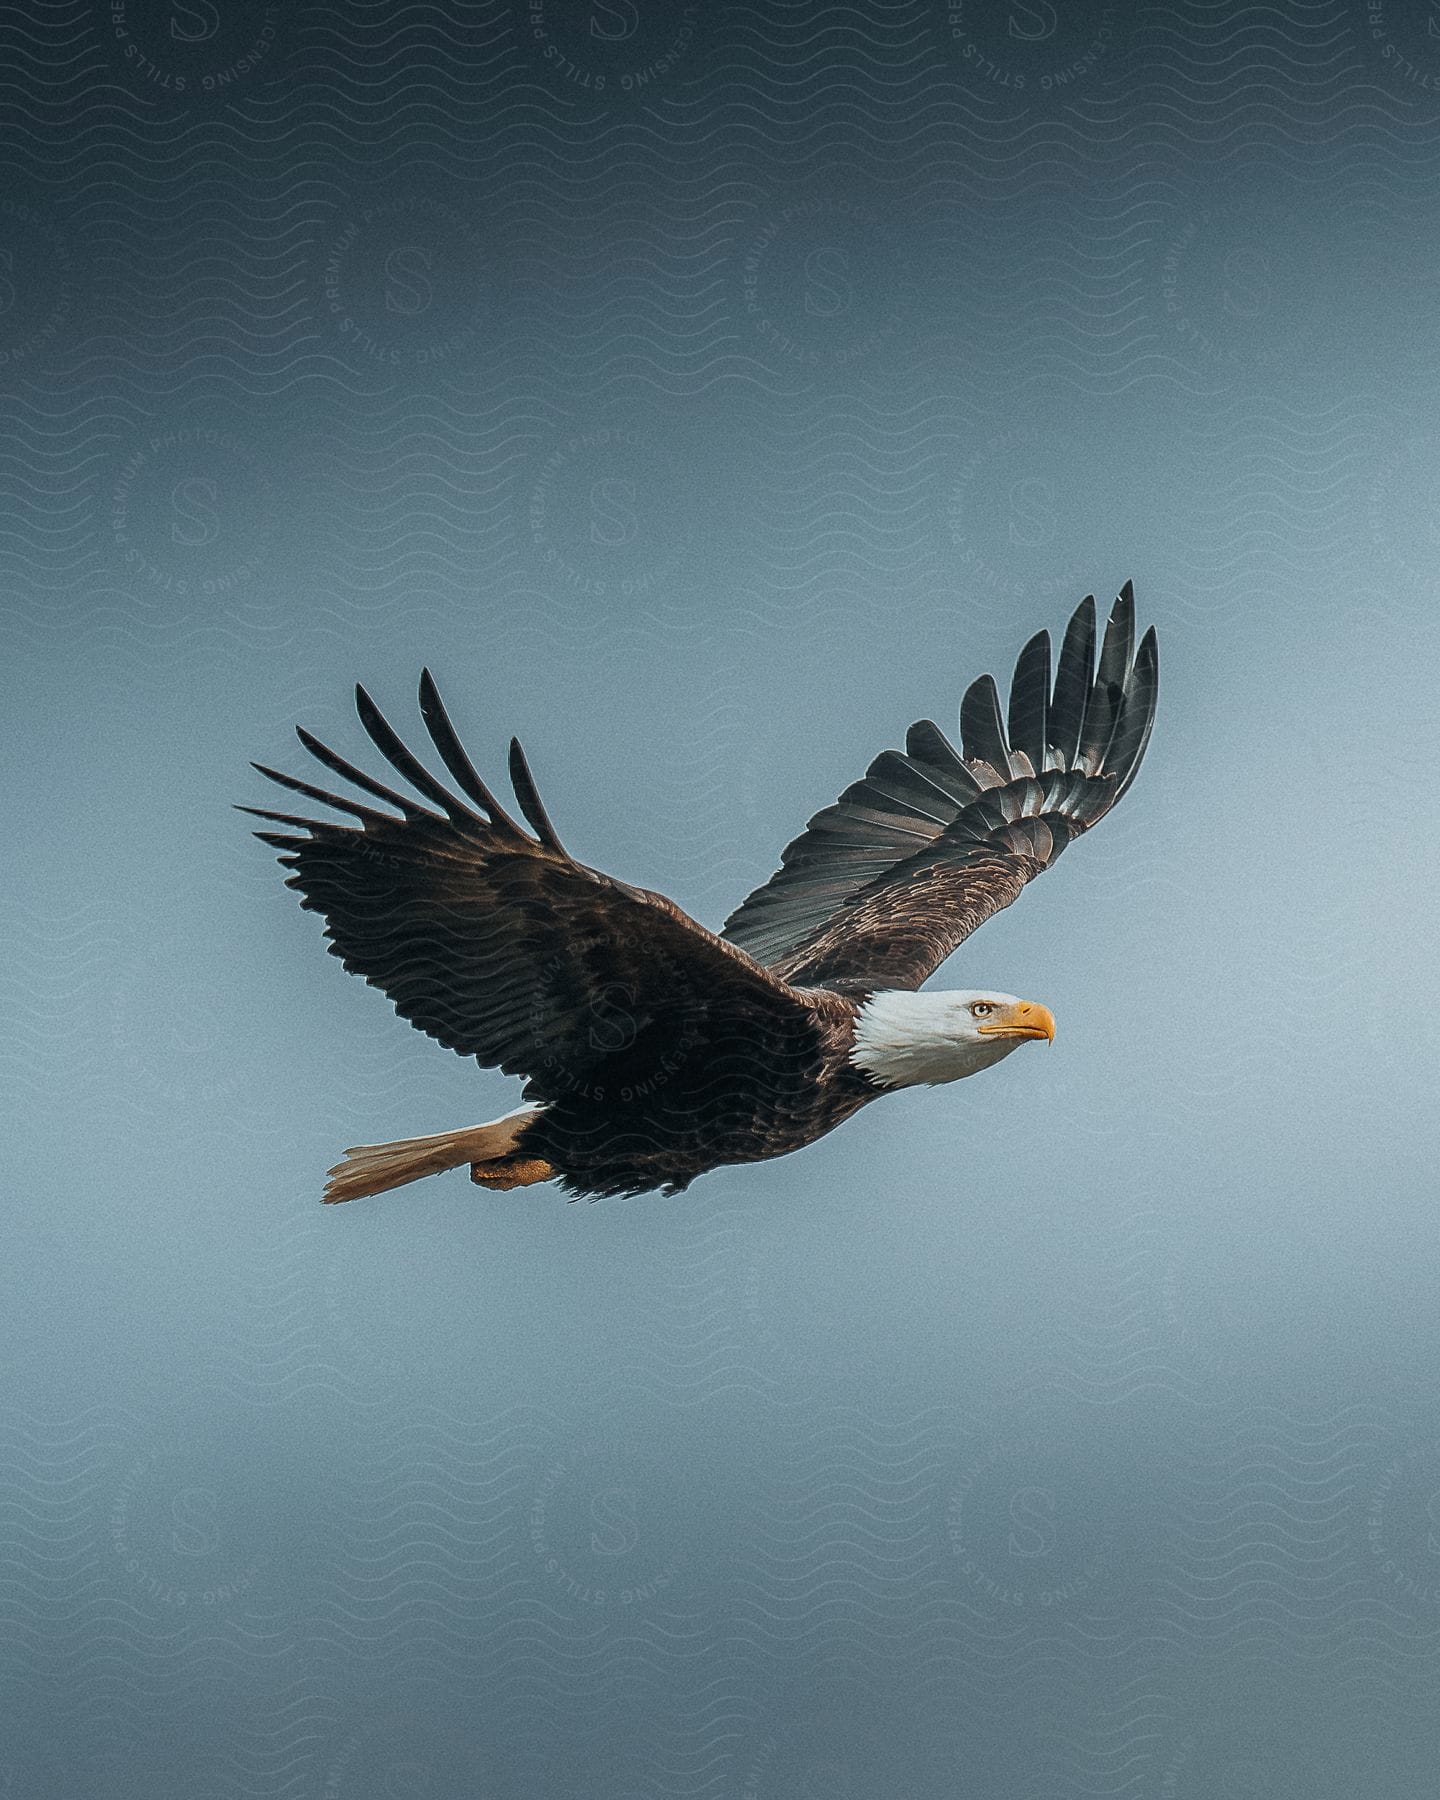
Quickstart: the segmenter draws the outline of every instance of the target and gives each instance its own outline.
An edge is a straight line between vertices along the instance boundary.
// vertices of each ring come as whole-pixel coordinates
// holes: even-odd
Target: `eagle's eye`
[[[992,1003],[981,1001],[972,1003],[970,1010],[975,1018],[981,1018],[988,1017],[994,1010]]]

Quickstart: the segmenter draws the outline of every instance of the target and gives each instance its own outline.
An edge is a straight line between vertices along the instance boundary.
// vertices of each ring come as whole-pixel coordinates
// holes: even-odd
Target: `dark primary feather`
[[[780,869],[733,912],[722,933],[794,985],[918,987],[979,924],[1015,899],[1029,879],[1051,865],[1069,842],[1103,816],[1132,782],[1149,738],[1156,704],[1159,659],[1153,627],[1134,650],[1134,596],[1127,581],[1112,607],[1097,660],[1094,598],[1086,597],[1068,623],[1051,686],[1049,634],[1040,631],[1022,649],[1011,686],[1006,727],[994,681],[986,675],[969,685],[961,705],[959,752],[928,719],[910,727],[905,752],[885,751],[836,803],[816,814],[783,854]]]
[[[1030,766],[1029,773],[1036,774],[1044,770],[1048,731],[1050,676],[1050,640],[1047,632],[1041,630],[1026,644],[1018,659],[1011,686],[1008,713],[1008,734],[1012,750],[1023,754]]]
[[[703,1033],[717,1057],[747,1022],[775,1053],[801,1063],[813,1053],[811,1013],[786,985],[660,895],[620,883],[575,861],[560,846],[518,745],[511,750],[511,772],[520,809],[538,835],[521,831],[474,772],[427,673],[421,683],[421,711],[435,748],[466,799],[448,790],[408,749],[363,689],[357,690],[357,710],[368,736],[393,768],[431,804],[426,807],[374,780],[302,730],[301,743],[328,770],[396,810],[389,814],[266,767],[260,771],[283,788],[346,814],[358,824],[243,808],[286,830],[256,833],[278,849],[305,907],[324,915],[331,950],[346,966],[386,993],[402,1016],[458,1053],[529,1078],[528,1096],[557,1101],[584,1090],[603,1066],[623,1066],[625,1082],[637,1093],[685,1034]],[[632,1129],[656,1135],[648,1117]]]
[[[518,739],[512,738],[509,751],[509,770],[513,787],[523,815],[544,845],[562,856],[566,855],[545,810]]]
[[[498,831],[516,838],[522,838],[523,834],[476,772],[453,727],[428,668],[422,671],[419,690],[420,711],[430,736],[452,776]]]
[[[1093,597],[1088,595],[1069,620],[1062,642],[1049,716],[1050,724],[1049,766],[1064,769],[1071,767],[1076,760],[1092,676],[1095,636],[1095,609]]]
[[[983,765],[1001,778],[1010,774],[1010,760],[1000,708],[998,692],[992,677],[985,675],[974,681],[963,696],[960,717],[963,761],[970,766]]]

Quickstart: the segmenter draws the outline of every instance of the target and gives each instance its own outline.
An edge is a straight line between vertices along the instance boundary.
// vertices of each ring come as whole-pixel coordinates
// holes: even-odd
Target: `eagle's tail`
[[[344,1160],[331,1169],[323,1197],[326,1203],[337,1203],[374,1195],[468,1163],[475,1182],[499,1190],[553,1178],[551,1165],[518,1150],[519,1133],[541,1113],[538,1106],[526,1106],[486,1124],[443,1133],[347,1149]]]

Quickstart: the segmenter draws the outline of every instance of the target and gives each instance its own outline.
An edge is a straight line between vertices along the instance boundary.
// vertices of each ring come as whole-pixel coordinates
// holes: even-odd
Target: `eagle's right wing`
[[[784,850],[781,868],[733,912],[722,933],[786,981],[799,985],[917,988],[980,923],[1015,900],[1028,880],[1052,864],[1068,842],[1102,817],[1131,784],[1148,741],[1155,711],[1159,660],[1153,627],[1135,650],[1133,590],[1127,581],[1111,611],[1097,663],[1094,598],[1084,600],[1068,624],[1052,688],[1048,632],[1034,636],[1018,657],[1005,720],[990,676],[975,680],[961,702],[959,752],[928,719],[910,727],[904,753],[888,749]]]
[[[300,741],[327,769],[390,810],[378,809],[256,764],[270,780],[350,817],[352,824],[242,808],[285,830],[256,833],[279,851],[306,908],[323,914],[332,953],[388,996],[401,1016],[461,1055],[529,1078],[528,1095],[553,1102],[586,1090],[607,1067],[610,1079],[639,1086],[685,1041],[701,1041],[718,1071],[729,1048],[753,1059],[764,1049],[782,1060],[809,1056],[815,1027],[809,1008],[783,983],[659,894],[624,884],[574,860],[558,842],[517,743],[512,743],[510,768],[517,799],[534,836],[515,823],[474,771],[426,671],[420,687],[421,712],[435,746],[465,800],[449,790],[407,749],[362,688],[356,704],[367,734],[396,771],[430,804],[424,806],[373,779],[301,729]]]

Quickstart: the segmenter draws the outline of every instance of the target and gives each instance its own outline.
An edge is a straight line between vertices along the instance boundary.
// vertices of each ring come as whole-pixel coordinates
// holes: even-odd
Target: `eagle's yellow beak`
[[[1008,1038],[1053,1040],[1055,1035],[1055,1020],[1049,1009],[1041,1004],[1022,1001],[996,1010],[994,1017],[976,1027],[979,1034]]]

